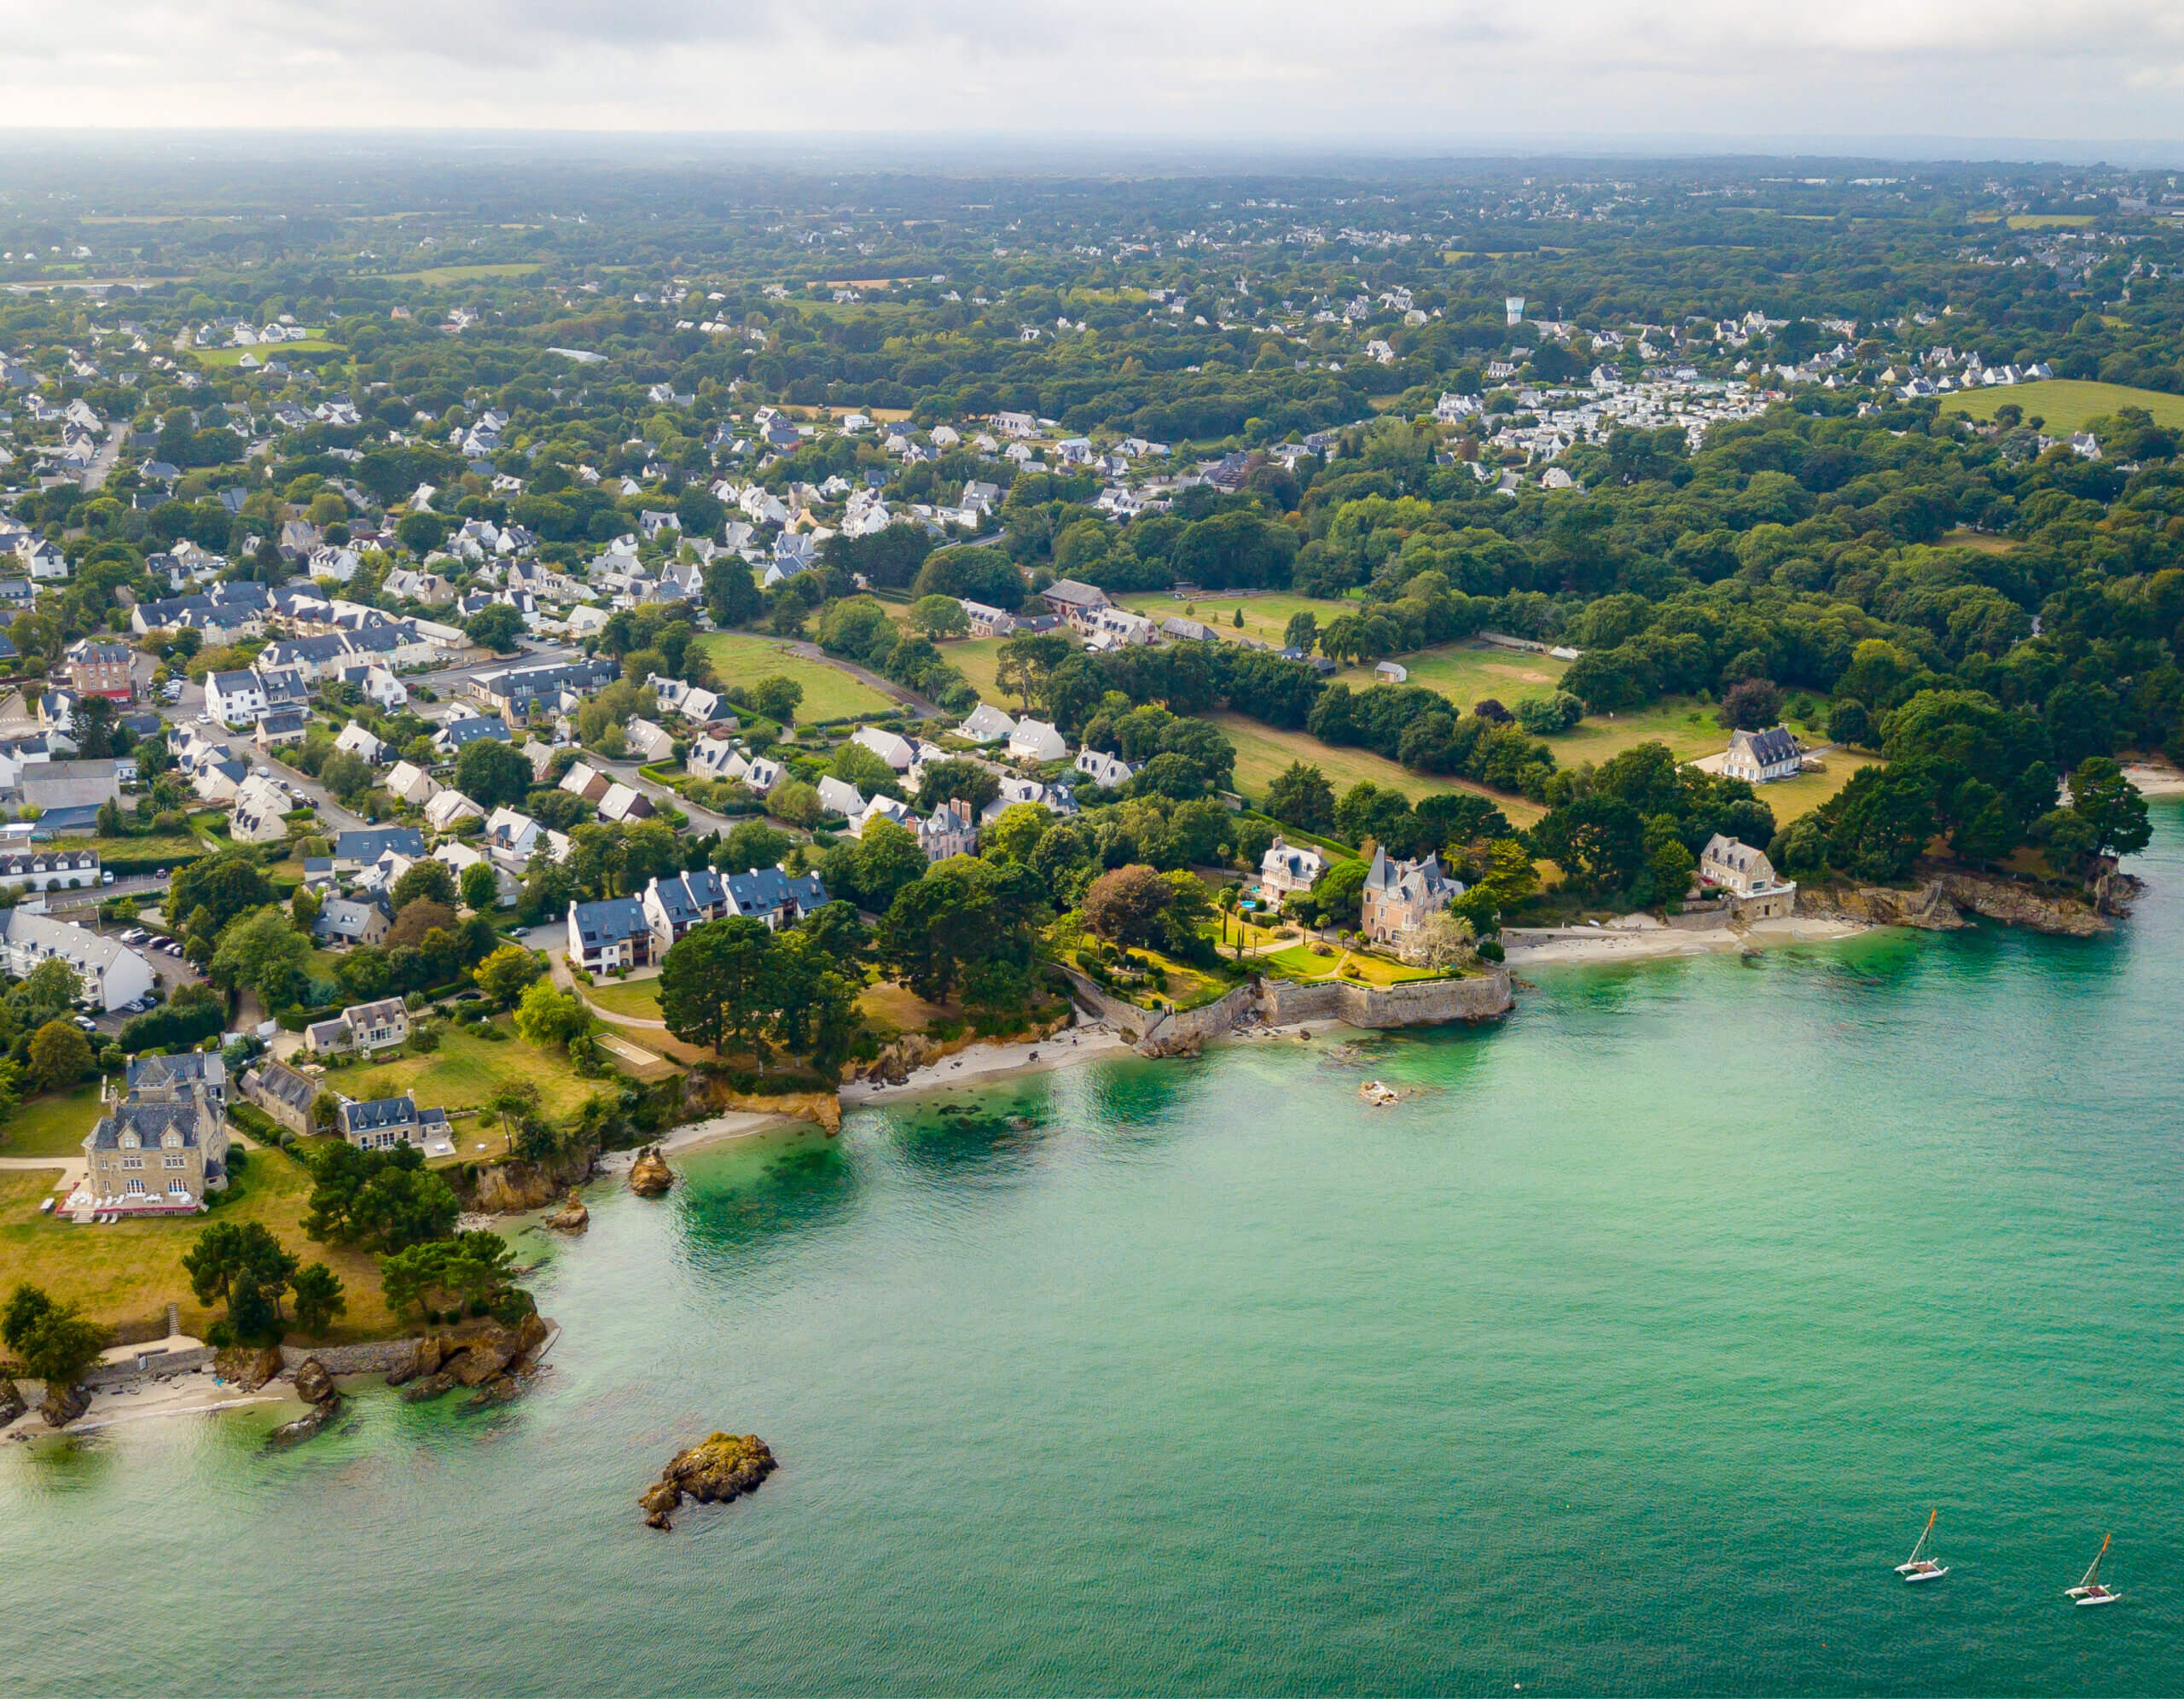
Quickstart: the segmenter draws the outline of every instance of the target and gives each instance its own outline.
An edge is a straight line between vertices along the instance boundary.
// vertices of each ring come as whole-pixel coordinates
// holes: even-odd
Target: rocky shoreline
[[[2127,916],[2143,883],[2130,875],[2115,874],[2104,880],[2093,904],[2075,897],[2050,895],[2007,878],[1953,870],[1931,870],[1912,887],[1842,885],[1801,887],[1798,895],[1798,914],[1936,931],[1960,929],[1974,924],[1966,914],[2048,934],[2086,939],[2112,933],[2116,918]]]

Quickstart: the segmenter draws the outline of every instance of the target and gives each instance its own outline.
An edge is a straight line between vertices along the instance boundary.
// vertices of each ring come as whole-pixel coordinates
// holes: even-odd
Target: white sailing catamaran
[[[2105,1534],[2100,1549],[2078,1586],[2066,1591],[2065,1595],[2081,1607],[2101,1605],[2114,1602],[2120,1596],[2098,1580],[2098,1570],[2110,1544],[2110,1536]]]
[[[1929,1520],[1908,1559],[1894,1569],[1908,1585],[1937,1580],[1949,1573],[1948,1567],[1940,1565],[1924,1555],[1937,1516],[1937,1510],[1930,1512]]]

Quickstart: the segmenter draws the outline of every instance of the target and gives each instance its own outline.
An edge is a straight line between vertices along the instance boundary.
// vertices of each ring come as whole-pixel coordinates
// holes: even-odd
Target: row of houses
[[[758,918],[771,929],[792,924],[830,900],[817,874],[791,875],[785,866],[729,874],[701,869],[650,882],[641,895],[569,905],[566,919],[568,959],[594,974],[612,973],[655,963],[695,925],[734,916]]]

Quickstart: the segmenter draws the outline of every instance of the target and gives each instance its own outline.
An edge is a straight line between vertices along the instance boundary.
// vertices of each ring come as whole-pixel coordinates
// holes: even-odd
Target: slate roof
[[[728,893],[737,913],[758,917],[783,911],[793,903],[800,912],[808,912],[825,905],[830,899],[818,874],[808,874],[792,878],[777,867],[727,876]]]
[[[422,834],[414,827],[388,827],[343,832],[335,839],[335,859],[368,864],[377,861],[388,849],[414,858],[422,858],[426,852]]]
[[[651,927],[638,898],[624,897],[572,905],[572,916],[583,943],[587,948],[613,943],[650,932]]]
[[[1800,742],[1786,728],[1776,727],[1747,734],[1749,747],[1756,761],[1762,766],[1769,766],[1798,759],[1802,752]]]

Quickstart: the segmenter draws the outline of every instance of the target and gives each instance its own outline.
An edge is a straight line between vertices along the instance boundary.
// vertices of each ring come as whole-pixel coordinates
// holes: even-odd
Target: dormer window
[[[126,1149],[136,1149],[141,1148],[141,1138],[134,1130],[124,1132],[119,1141],[120,1148]]]

